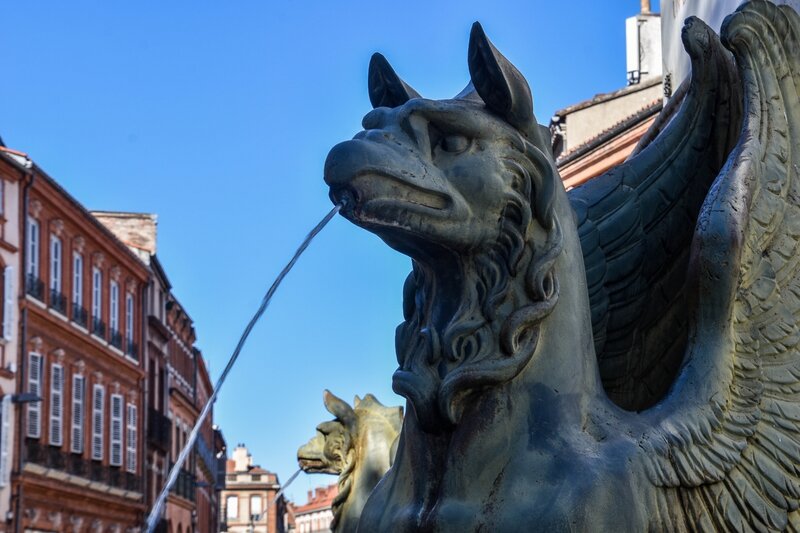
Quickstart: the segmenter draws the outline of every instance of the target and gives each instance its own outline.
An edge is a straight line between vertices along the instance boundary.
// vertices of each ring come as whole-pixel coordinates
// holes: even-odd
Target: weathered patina
[[[359,531],[512,531],[779,530],[798,527],[800,491],[800,221],[800,103],[800,19],[793,10],[757,0],[744,5],[723,24],[722,39],[698,19],[688,19],[683,40],[692,61],[693,76],[680,106],[659,122],[629,161],[567,194],[554,167],[547,131],[536,123],[528,82],[474,25],[469,46],[470,85],[453,100],[423,99],[377,54],[370,63],[369,88],[374,109],[363,118],[364,131],[331,149],[324,171],[333,201],[345,203],[341,214],[412,258],[413,269],[404,286],[404,321],[396,331],[398,366],[392,386],[409,401],[394,465],[373,491],[361,515]]]
[[[392,464],[403,417],[403,407],[386,407],[371,394],[367,394],[363,400],[356,396],[352,407],[326,390],[323,398],[325,407],[335,418],[317,425],[317,434],[300,448],[297,455],[299,465],[306,473],[324,473],[338,475],[338,493],[332,504],[333,518],[330,529],[337,533],[348,533],[356,531],[361,511],[370,493]]]

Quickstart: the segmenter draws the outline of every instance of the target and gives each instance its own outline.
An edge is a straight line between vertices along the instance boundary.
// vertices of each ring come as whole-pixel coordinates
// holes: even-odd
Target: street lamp
[[[36,394],[28,392],[11,395],[11,402],[16,404],[31,403],[41,402],[42,398]]]

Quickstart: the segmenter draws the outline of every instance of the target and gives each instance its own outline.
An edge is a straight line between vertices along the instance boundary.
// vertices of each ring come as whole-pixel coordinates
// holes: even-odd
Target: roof
[[[313,491],[308,490],[308,501],[304,504],[300,506],[296,506],[294,509],[295,516],[299,516],[308,513],[323,510],[330,509],[334,500],[338,494],[338,487],[335,483],[327,486],[316,487]]]
[[[555,117],[561,117],[589,107],[633,93],[644,90],[659,84],[663,81],[657,76],[655,77],[643,80],[639,84],[630,85],[614,91],[606,93],[599,93],[588,99],[577,103],[557,111],[554,114]]]
[[[616,123],[582,144],[563,154],[557,160],[557,166],[561,167],[573,161],[599,147],[620,134],[660,112],[663,106],[663,101],[659,99],[650,103],[624,119]]]

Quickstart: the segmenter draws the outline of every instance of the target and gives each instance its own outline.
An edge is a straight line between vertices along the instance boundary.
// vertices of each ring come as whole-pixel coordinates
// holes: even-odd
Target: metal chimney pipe
[[[651,4],[650,0],[641,0],[641,14],[651,14]]]

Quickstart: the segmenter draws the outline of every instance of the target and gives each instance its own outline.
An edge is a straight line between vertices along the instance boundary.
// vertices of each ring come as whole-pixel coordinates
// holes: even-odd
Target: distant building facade
[[[145,338],[145,367],[147,378],[146,402],[147,406],[146,499],[148,507],[152,506],[165,483],[169,472],[176,460],[213,389],[205,362],[199,349],[195,346],[196,334],[192,319],[172,292],[172,286],[156,254],[157,236],[157,221],[155,215],[135,213],[99,212],[92,213],[135,252],[149,267],[151,276],[146,290],[147,300]],[[192,451],[181,469],[176,483],[168,497],[163,519],[159,526],[160,531],[174,533],[211,533],[219,530],[218,471],[218,454],[225,453],[220,449],[221,433],[213,427],[213,410],[205,420]]]
[[[285,533],[284,515],[286,510],[286,502],[282,496],[274,501],[280,487],[277,475],[253,464],[251,456],[244,445],[240,444],[234,450],[231,458],[227,461],[225,485],[220,496],[222,526],[220,530],[235,533]]]
[[[338,488],[336,483],[330,485],[316,488],[312,491],[308,491],[308,499],[306,503],[300,506],[294,506],[294,521],[296,533],[317,533],[328,532],[331,530],[330,526],[333,519],[332,504],[338,493]]]

